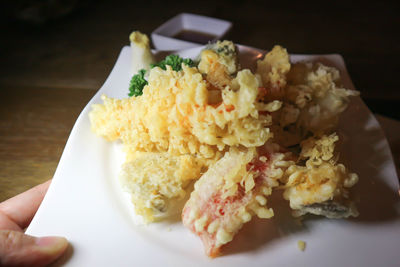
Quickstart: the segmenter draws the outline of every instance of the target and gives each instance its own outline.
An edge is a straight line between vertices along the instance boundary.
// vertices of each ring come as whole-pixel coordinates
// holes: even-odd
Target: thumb
[[[41,237],[39,238],[26,235],[21,232],[6,230],[0,230],[0,266],[45,266],[51,263],[61,256],[68,246],[68,241],[62,237]]]

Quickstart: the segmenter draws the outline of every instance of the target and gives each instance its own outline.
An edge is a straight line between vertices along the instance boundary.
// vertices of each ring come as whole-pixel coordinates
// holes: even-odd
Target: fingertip
[[[36,244],[41,251],[50,254],[61,254],[65,251],[68,246],[68,242],[66,238],[62,237],[54,236],[45,236],[47,237],[42,237],[36,238]]]
[[[47,236],[43,237],[39,237],[35,238],[35,243],[32,255],[36,255],[34,262],[35,265],[40,266],[46,266],[49,264],[54,262],[63,255],[67,248],[69,244],[67,239],[63,237],[55,236]]]
[[[35,241],[38,252],[41,256],[42,259],[44,264],[46,265],[55,261],[59,258],[64,254],[69,245],[69,244],[66,238],[62,237],[54,236],[47,236],[49,237],[44,237],[36,238],[36,241]]]
[[[47,237],[39,237],[39,238],[23,234],[22,232],[0,230],[0,266],[45,266],[57,260],[66,250],[69,244],[66,238],[53,236]]]

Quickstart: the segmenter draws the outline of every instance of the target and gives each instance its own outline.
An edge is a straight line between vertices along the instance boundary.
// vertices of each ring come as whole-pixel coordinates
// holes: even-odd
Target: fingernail
[[[46,252],[51,254],[60,252],[61,251],[65,250],[68,244],[68,242],[66,238],[62,237],[56,237],[53,236],[49,237],[41,237],[36,239],[36,244],[39,248],[41,251]]]

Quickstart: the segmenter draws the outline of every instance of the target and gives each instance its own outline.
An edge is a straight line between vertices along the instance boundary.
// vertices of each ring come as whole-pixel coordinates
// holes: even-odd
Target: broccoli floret
[[[144,76],[147,70],[141,69],[138,74],[134,75],[130,81],[129,90],[130,91],[128,95],[131,97],[131,96],[135,96],[135,97],[139,96],[143,94],[143,87],[149,83],[144,79]]]
[[[220,58],[220,62],[226,66],[230,75],[231,74],[232,75],[237,72],[239,68],[238,60],[237,49],[233,42],[225,40],[226,41],[217,41],[217,43],[209,44],[206,48],[214,51],[218,54]]]
[[[151,69],[152,68],[157,67],[163,68],[161,69],[166,70],[166,65],[167,65],[171,66],[174,71],[178,71],[182,70],[182,63],[190,67],[192,67],[194,66],[194,62],[189,58],[185,59],[182,58],[177,55],[168,55],[165,59],[159,62],[160,63],[150,64]]]
[[[234,48],[230,46],[225,44],[226,45],[224,45],[220,47],[216,48],[216,52],[220,54],[222,54],[226,56],[229,56],[235,54],[236,52]]]
[[[181,71],[182,69],[182,63],[183,63],[188,66],[191,67],[195,66],[195,64],[190,58],[184,59],[180,57],[177,55],[168,55],[165,59],[159,62],[154,64],[150,64],[150,68],[159,67],[163,69],[164,70],[166,70],[166,65],[170,65],[174,71]],[[148,84],[144,77],[146,71],[145,69],[141,69],[138,74],[134,75],[130,81],[129,90],[130,91],[128,95],[137,97],[143,94],[143,90],[144,86]]]

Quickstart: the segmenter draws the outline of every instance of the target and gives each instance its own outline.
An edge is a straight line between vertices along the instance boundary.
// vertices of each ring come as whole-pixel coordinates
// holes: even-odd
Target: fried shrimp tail
[[[236,233],[256,214],[259,218],[271,218],[274,214],[272,209],[267,206],[267,197],[272,193],[272,188],[278,185],[278,180],[283,174],[286,168],[295,163],[289,159],[289,153],[279,152],[276,145],[270,144],[265,149],[257,151],[252,149],[244,151],[232,149],[203,175],[195,184],[195,189],[192,193],[182,212],[183,224],[202,239],[206,255],[210,257],[215,257],[219,255],[222,246],[232,241]]]

